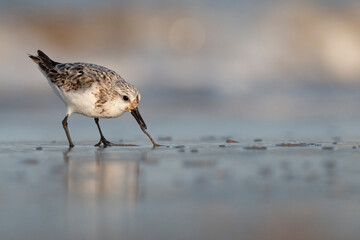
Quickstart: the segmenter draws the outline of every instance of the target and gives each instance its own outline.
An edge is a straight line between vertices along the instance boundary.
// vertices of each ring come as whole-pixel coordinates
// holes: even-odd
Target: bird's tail
[[[37,51],[38,56],[33,56],[35,55],[28,54],[31,59],[36,63],[37,63],[41,70],[47,73],[52,69],[58,64],[61,64],[58,62],[56,62],[51,59],[44,53],[40,50]]]

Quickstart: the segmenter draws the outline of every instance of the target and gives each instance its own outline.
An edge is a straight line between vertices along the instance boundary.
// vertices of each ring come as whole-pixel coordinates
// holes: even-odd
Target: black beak
[[[147,127],[139,112],[138,108],[137,107],[133,109],[132,108],[131,113],[141,127],[144,127],[144,129],[147,129]]]

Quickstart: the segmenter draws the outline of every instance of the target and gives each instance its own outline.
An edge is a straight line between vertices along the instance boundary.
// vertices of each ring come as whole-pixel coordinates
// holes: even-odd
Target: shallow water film
[[[66,142],[50,142],[0,144],[0,213],[1,239],[189,239],[230,239],[235,236],[242,239],[340,239],[356,239],[359,233],[359,198],[360,164],[358,157],[360,150],[358,143],[321,139],[314,142],[283,142],[259,139],[235,142],[216,137],[205,137],[199,140],[177,141],[169,137],[160,139],[159,143],[167,145],[153,149],[150,143],[144,140],[132,141],[140,145],[133,147],[116,147],[98,148],[85,141],[68,151]]]

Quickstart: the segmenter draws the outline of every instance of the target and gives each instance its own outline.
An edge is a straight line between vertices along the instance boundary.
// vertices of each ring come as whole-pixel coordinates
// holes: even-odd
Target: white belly
[[[97,100],[94,94],[95,88],[96,87],[92,87],[85,90],[69,91],[67,92],[60,89],[57,86],[50,82],[50,84],[54,91],[62,100],[66,104],[68,109],[67,112],[70,116],[73,113],[81,114],[89,117],[106,118],[113,118],[118,117],[124,113],[124,112],[121,108],[116,106],[115,102],[108,102],[104,104],[101,108],[97,107],[96,109],[95,104]]]
[[[85,115],[91,117],[100,117],[99,115],[101,111],[98,110],[100,109],[95,109],[95,104],[96,100],[94,96],[91,91],[87,90],[88,91],[72,92],[66,92],[60,91],[64,100],[67,105],[69,114],[73,113],[77,113]]]

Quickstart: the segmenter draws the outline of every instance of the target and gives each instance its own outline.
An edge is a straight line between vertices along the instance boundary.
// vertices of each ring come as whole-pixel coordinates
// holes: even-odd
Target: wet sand
[[[65,142],[7,143],[0,144],[0,239],[180,239],[349,239],[357,239],[360,233],[358,226],[360,215],[359,199],[360,193],[359,183],[360,179],[359,143],[354,142],[312,141],[286,142],[265,139],[231,142],[215,137],[205,137],[200,140],[180,141],[164,136],[157,143],[169,145],[152,150],[152,144],[146,141],[132,141],[141,146],[99,148],[93,147],[91,142],[82,142],[69,152]]]

